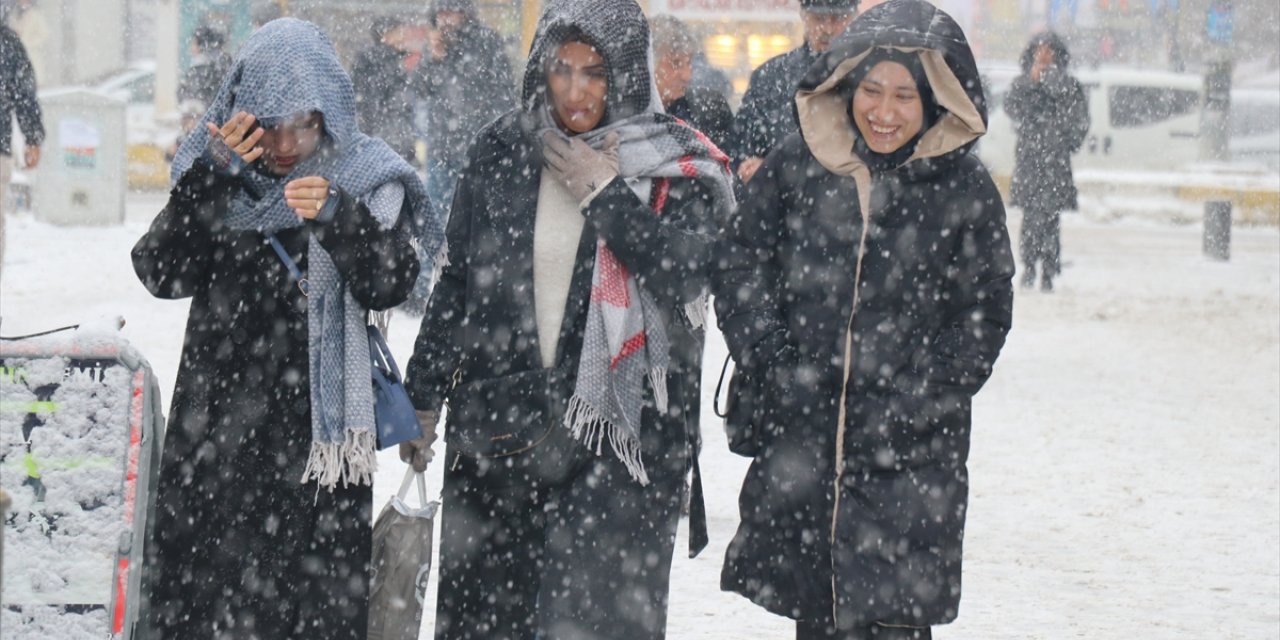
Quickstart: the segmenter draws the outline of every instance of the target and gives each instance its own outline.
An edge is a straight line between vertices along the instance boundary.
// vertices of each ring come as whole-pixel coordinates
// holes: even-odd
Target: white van
[[[1175,169],[1197,160],[1200,155],[1200,121],[1203,98],[1203,79],[1197,75],[1161,71],[1103,67],[1098,69],[1072,70],[1083,86],[1090,106],[1091,126],[1083,146],[1073,157],[1073,168],[1154,171]],[[1007,176],[1013,173],[1016,137],[1011,120],[1002,106],[1012,80],[1006,67],[997,66],[984,74],[988,80],[989,114],[988,133],[979,142],[978,153],[994,176]]]

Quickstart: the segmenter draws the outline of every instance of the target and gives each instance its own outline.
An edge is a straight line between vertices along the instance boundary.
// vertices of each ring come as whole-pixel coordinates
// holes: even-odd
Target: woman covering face
[[[367,323],[370,311],[388,309],[405,300],[422,266],[409,243],[411,220],[425,220],[424,250],[431,256],[442,240],[442,225],[432,226],[424,188],[413,169],[381,141],[366,137],[355,127],[353,88],[327,38],[311,23],[282,18],[261,28],[247,42],[206,113],[174,157],[170,200],[132,251],[139,280],[158,298],[191,298],[189,320],[166,434],[157,493],[155,539],[149,544],[151,624],[158,637],[365,638],[367,626],[372,474],[377,465]]]
[[[418,409],[435,412],[448,405],[436,638],[558,638],[661,639],[665,633],[669,570],[696,425],[701,324],[705,314],[709,264],[716,229],[733,205],[727,159],[687,126],[661,113],[651,99],[647,22],[633,0],[551,1],[541,19],[524,78],[522,105],[478,134],[455,198],[448,233],[449,259],[425,316],[408,370],[408,387]]]
[[[766,159],[729,226],[713,286],[720,325],[741,376],[738,402],[755,408],[736,417],[734,449],[754,457],[742,490],[740,525],[726,555],[722,584],[775,614],[797,619],[797,638],[929,638],[931,626],[952,621],[958,613],[971,399],[989,377],[1011,322],[1013,265],[1000,195],[969,147],[986,130],[981,84],[963,33],[950,17],[923,0],[892,0],[863,13],[810,69],[795,96],[802,136],[789,138]]]

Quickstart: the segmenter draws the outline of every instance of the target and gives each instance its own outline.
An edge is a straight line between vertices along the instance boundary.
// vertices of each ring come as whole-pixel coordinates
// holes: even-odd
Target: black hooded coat
[[[808,71],[795,98],[802,132],[788,137],[763,163],[726,235],[713,285],[720,326],[737,365],[756,383],[745,385],[746,400],[756,405],[757,451],[741,490],[741,524],[726,554],[721,588],[739,593],[776,614],[799,619],[832,619],[844,630],[878,623],[925,627],[954,620],[959,602],[971,400],[990,374],[1011,323],[1013,263],[1001,199],[984,166],[968,152],[987,122],[979,75],[962,30],[949,16],[920,0],[892,0],[863,14]],[[854,153],[855,128],[848,115],[851,92],[841,82],[874,47],[893,47],[918,54],[941,113],[916,144],[914,154],[899,167],[876,171]]]
[[[604,126],[646,111],[655,98],[648,68],[647,21],[633,0],[561,0],[549,3],[538,28],[523,83],[523,107],[501,116],[477,134],[456,192],[447,231],[448,261],[430,299],[406,374],[409,393],[418,410],[438,410],[448,402],[437,639],[558,637],[660,640],[665,635],[667,586],[684,477],[690,467],[690,432],[697,418],[681,410],[697,404],[700,377],[694,352],[680,348],[696,338],[678,318],[678,310],[707,291],[711,256],[723,212],[710,190],[697,179],[655,179],[650,202],[642,201],[623,178],[617,176],[579,209],[586,222],[578,242],[553,366],[543,365],[535,306],[534,239],[543,174],[541,116],[547,100],[546,63],[566,35],[582,35],[601,52],[609,72]],[[650,482],[643,486],[627,475],[609,447],[597,451],[572,438],[562,421],[572,395],[587,324],[598,237],[656,301],[672,342],[667,412],[658,411],[647,385],[640,427],[641,448]],[[625,558],[646,558],[641,569]]]
[[[1011,205],[1042,212],[1054,212],[1077,209],[1077,189],[1073,178],[1071,155],[1080,149],[1090,127],[1090,117],[1086,95],[1079,81],[1067,73],[1070,60],[1069,49],[1055,33],[1047,32],[1033,38],[1021,56],[1022,74],[1013,81],[1004,106],[1014,124],[1016,133],[1015,166],[1011,187]],[[1053,53],[1055,63],[1045,72],[1041,82],[1032,81],[1030,74],[1035,52],[1042,43],[1048,45]]]

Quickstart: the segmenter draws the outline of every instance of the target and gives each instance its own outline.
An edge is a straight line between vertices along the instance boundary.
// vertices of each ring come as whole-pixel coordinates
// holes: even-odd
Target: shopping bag
[[[424,476],[409,467],[399,490],[382,510],[374,524],[372,552],[368,640],[416,640],[419,634],[433,551],[433,521],[440,502],[428,502]],[[411,485],[416,480],[420,508],[410,507],[406,500]]]

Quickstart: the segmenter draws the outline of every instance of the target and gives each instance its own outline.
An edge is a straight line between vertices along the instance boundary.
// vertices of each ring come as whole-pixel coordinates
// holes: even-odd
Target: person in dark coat
[[[1021,56],[1022,74],[1013,80],[1005,103],[1005,109],[1013,122],[1017,138],[1014,170],[1011,187],[1011,205],[1023,208],[1023,221],[1020,239],[1020,251],[1023,263],[1022,285],[1034,288],[1039,263],[1040,284],[1043,291],[1052,291],[1054,278],[1061,270],[1060,212],[1077,208],[1077,191],[1072,174],[1071,157],[1082,145],[1090,126],[1090,117],[1086,95],[1080,82],[1067,73],[1071,55],[1064,42],[1054,32],[1045,32],[1034,37]]]
[[[667,113],[683,120],[702,132],[726,154],[732,156],[736,138],[733,112],[724,96],[709,89],[695,89],[691,86],[695,57],[701,49],[688,26],[675,17],[660,14],[650,20],[654,57],[654,77],[659,96]]]
[[[170,201],[131,251],[138,279],[157,297],[192,300],[164,443],[156,495],[154,533],[147,546],[148,638],[365,638],[371,537],[371,490],[376,454],[367,326],[369,311],[392,307],[407,297],[420,268],[405,221],[428,206],[423,185],[412,168],[381,141],[365,136],[356,128],[352,85],[329,41],[316,25],[285,17],[253,33],[230,70],[232,76],[174,158]]]
[[[750,181],[769,152],[787,136],[798,130],[793,102],[796,87],[799,80],[836,37],[853,21],[858,4],[858,0],[801,0],[800,9],[805,41],[801,46],[767,61],[753,72],[736,116],[736,130],[739,137],[737,174],[746,182]]]
[[[218,91],[232,64],[232,57],[225,51],[226,35],[211,26],[201,25],[194,30],[191,39],[191,61],[178,86],[178,101],[196,100],[207,107]]]
[[[26,142],[23,157],[25,167],[34,168],[39,164],[41,156],[41,145],[45,137],[40,108],[36,93],[36,78],[25,48],[15,32],[0,21],[0,272],[2,272],[5,241],[5,217],[9,212],[8,195],[13,147],[11,123],[15,115]]]
[[[521,106],[483,129],[471,149],[448,225],[448,261],[427,309],[407,372],[407,386],[416,408],[437,418],[443,404],[448,403],[436,639],[659,640],[665,636],[668,584],[685,476],[690,467],[690,433],[681,409],[699,392],[697,367],[672,347],[676,331],[699,331],[704,320],[711,254],[717,230],[733,204],[728,159],[688,126],[662,113],[652,90],[647,22],[635,0],[552,0],[540,19],[524,77]]]
[[[972,399],[989,376],[1011,324],[1013,263],[1001,197],[986,170],[968,149],[987,127],[977,68],[963,32],[951,17],[922,0],[892,0],[865,12],[800,81],[796,99],[801,131],[786,138],[766,160],[726,234],[713,284],[718,321],[737,367],[753,382],[739,387],[756,407],[749,452],[754,454],[739,500],[741,523],[726,553],[721,588],[743,595],[772,613],[797,619],[797,638],[929,638],[929,627],[951,621],[958,613]]]
[[[399,16],[389,15],[376,18],[371,26],[372,44],[360,52],[352,66],[352,77],[356,92],[358,123],[361,130],[372,137],[381,138],[409,163],[415,163],[414,101],[409,85],[410,75],[405,66],[406,51],[401,48],[404,38],[403,21]]]
[[[510,61],[500,34],[480,22],[473,0],[433,0],[428,13],[431,27],[421,61],[415,69],[412,82],[425,123],[428,189],[432,200],[443,216],[447,217],[454,189],[467,161],[467,151],[476,135],[484,125],[515,106],[514,84]]]

